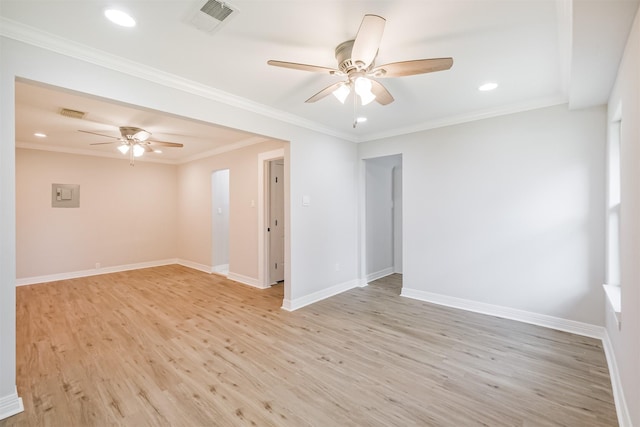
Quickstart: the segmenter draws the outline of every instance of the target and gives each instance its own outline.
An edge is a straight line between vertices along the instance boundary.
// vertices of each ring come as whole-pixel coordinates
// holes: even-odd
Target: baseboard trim
[[[76,278],[87,277],[98,275],[148,268],[181,263],[175,259],[166,259],[168,260],[163,260],[139,263],[93,269],[39,276],[16,279],[16,286],[21,286],[72,279]]]
[[[602,340],[605,332],[605,328],[600,326],[585,323],[536,313],[495,305],[439,294],[414,289],[402,288],[401,296],[435,304],[461,309],[536,325]]]
[[[176,259],[174,263],[193,269],[203,272],[208,273],[212,273],[212,267],[210,266],[182,259]]]
[[[333,286],[310,294],[293,300],[285,299],[283,302],[282,309],[289,311],[294,311],[306,306],[347,291],[357,287],[362,287],[359,280],[355,279],[350,281],[341,283]]]
[[[265,287],[260,284],[259,279],[250,277],[235,273],[229,272],[227,275],[227,279],[231,280],[250,286],[260,289],[266,289],[270,287],[270,286]]]
[[[224,273],[228,273],[229,269],[229,264],[221,264],[212,267],[211,270],[212,273],[219,273],[217,274]]]
[[[22,400],[18,395],[16,387],[14,393],[6,396],[0,397],[0,420],[4,419],[22,412],[24,411],[24,408]]]
[[[607,331],[605,330],[602,340],[604,351],[608,366],[612,386],[614,401],[616,408],[619,426],[622,427],[632,427],[631,419],[624,395],[622,384],[615,356],[615,353]]]
[[[368,283],[393,274],[394,274],[394,267],[390,267],[373,273],[368,274],[366,279]]]

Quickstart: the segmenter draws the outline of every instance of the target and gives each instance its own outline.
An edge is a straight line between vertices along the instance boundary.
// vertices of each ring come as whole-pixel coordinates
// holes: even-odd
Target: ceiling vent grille
[[[60,115],[67,117],[79,119],[83,119],[87,113],[80,111],[64,108],[60,108]]]
[[[231,8],[227,7],[225,3],[214,0],[209,0],[200,10],[213,18],[223,22],[233,11]]]
[[[224,21],[225,23],[232,18],[238,13],[238,9],[229,4],[228,2],[215,0],[208,0],[205,4],[201,6],[197,12],[192,17],[190,21],[192,25],[201,30],[211,33],[218,29]]]

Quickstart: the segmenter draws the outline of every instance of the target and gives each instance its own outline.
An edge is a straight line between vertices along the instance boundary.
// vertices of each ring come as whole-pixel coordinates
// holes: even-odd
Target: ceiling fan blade
[[[361,63],[362,69],[366,69],[373,61],[377,55],[378,50],[382,37],[386,20],[380,16],[367,14],[364,17],[353,44],[351,58],[356,63]]]
[[[371,78],[372,88],[372,93],[376,96],[375,100],[382,105],[387,105],[394,101],[393,97],[385,87],[380,83],[372,79]]]
[[[82,130],[77,130],[80,132],[96,135],[109,138],[120,140],[121,139],[120,137],[116,137],[109,135],[102,134],[94,132]]]
[[[339,87],[345,83],[343,82],[339,82],[334,84],[333,84],[325,88],[311,97],[304,102],[308,103],[312,103],[317,101],[329,95],[330,94]]]
[[[148,143],[152,145],[162,146],[167,147],[183,147],[184,145],[180,143],[176,143],[163,141],[149,140],[147,140]]]
[[[273,60],[268,60],[268,65],[276,66],[280,67],[300,70],[305,71],[335,74],[339,72],[339,70],[326,67],[305,64],[290,62],[281,61]]]
[[[108,142],[92,143],[88,144],[91,145],[101,145],[112,144],[116,141],[110,141]]]
[[[143,145],[145,152],[152,152],[154,151],[152,147],[148,144],[145,144]]]
[[[382,65],[373,69],[369,74],[370,74],[377,78],[400,77],[446,70],[451,68],[453,64],[453,58],[435,58],[433,59],[425,59],[405,61]]]

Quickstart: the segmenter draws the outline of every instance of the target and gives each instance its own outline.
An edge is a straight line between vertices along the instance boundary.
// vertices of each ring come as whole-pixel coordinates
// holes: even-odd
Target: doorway
[[[229,169],[214,171],[211,176],[212,224],[212,273],[215,273],[227,276],[229,272],[229,175],[230,177]]]
[[[402,155],[394,155],[369,159],[365,160],[365,273],[367,283],[395,273],[402,274]]]
[[[284,148],[258,154],[258,174],[259,182],[258,205],[258,225],[259,229],[258,238],[259,287],[268,288],[275,284],[284,282],[284,302],[290,298],[289,280],[290,274],[289,264],[285,261],[290,259],[289,249],[287,241],[289,233],[288,215],[289,203],[289,183],[287,182],[288,170]]]

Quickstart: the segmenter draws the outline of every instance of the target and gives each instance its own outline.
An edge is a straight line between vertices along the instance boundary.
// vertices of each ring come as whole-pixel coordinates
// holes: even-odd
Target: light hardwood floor
[[[282,286],[259,290],[177,265],[20,287],[17,291],[17,387],[25,405],[25,412],[0,422],[0,426],[234,426],[238,425],[281,426],[617,426],[617,422],[606,362],[600,341],[521,323],[447,308],[399,297],[401,276],[394,275],[291,313],[280,309],[283,296]]]

